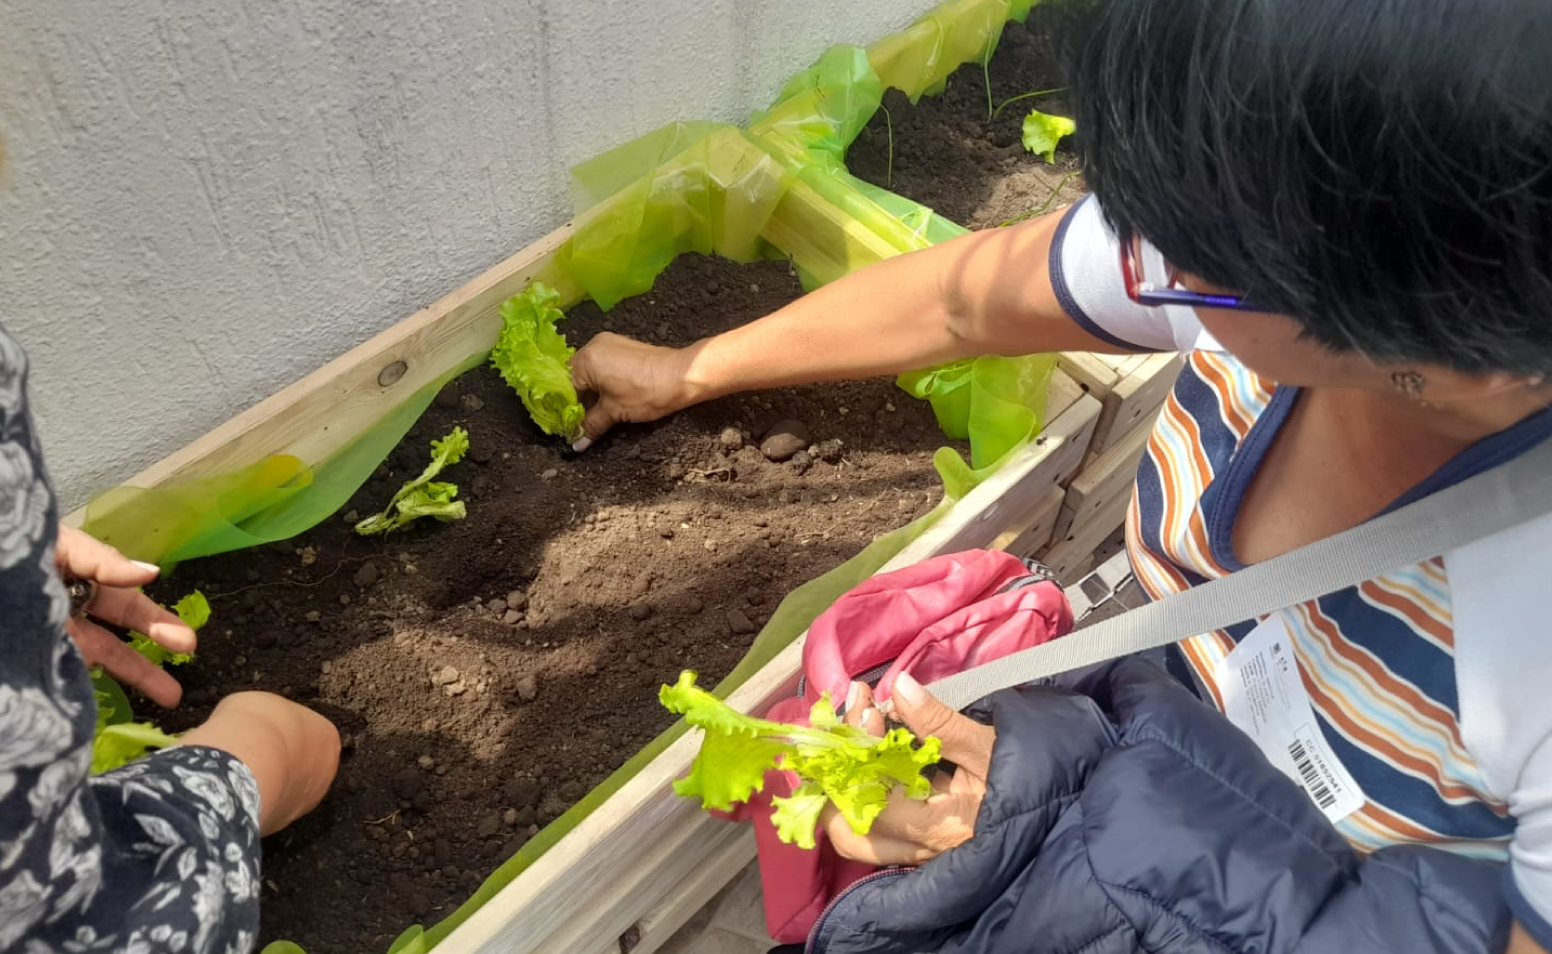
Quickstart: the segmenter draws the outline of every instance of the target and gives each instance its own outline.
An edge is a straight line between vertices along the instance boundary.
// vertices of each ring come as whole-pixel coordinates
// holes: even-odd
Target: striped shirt
[[[1446,554],[1280,612],[1321,734],[1363,793],[1363,806],[1337,824],[1342,834],[1361,852],[1402,844],[1425,845],[1477,858],[1510,861],[1504,890],[1515,917],[1542,944],[1552,949],[1552,692],[1552,643],[1544,582],[1552,562],[1552,514]],[[1185,351],[1190,357],[1156,424],[1139,471],[1126,529],[1135,574],[1150,596],[1159,598],[1243,568],[1233,552],[1232,531],[1243,498],[1300,393],[1254,375],[1214,342],[1188,307],[1140,307],[1128,300],[1118,266],[1118,243],[1092,197],[1071,208],[1053,239],[1049,267],[1053,290],[1071,319],[1097,337],[1130,351]],[[1543,411],[1466,449],[1390,506],[1399,507],[1497,466],[1552,437],[1552,411]],[[1258,623],[1252,621],[1178,643],[1179,654],[1211,702],[1223,709],[1222,663]]]
[[[1503,859],[1515,825],[1506,804],[1491,795],[1462,739],[1455,679],[1454,638],[1447,568],[1436,558],[1281,612],[1321,731],[1367,798],[1363,808],[1338,823],[1339,829],[1357,849],[1371,850],[1399,843],[1425,843],[1480,857]],[[1140,584],[1155,599],[1240,569],[1230,543],[1235,513],[1264,453],[1295,400],[1296,391],[1262,381],[1227,354],[1202,351],[1192,354],[1157,422],[1139,472],[1127,529],[1130,555]],[[1218,680],[1227,654],[1255,627],[1252,622],[1185,641],[1179,646],[1197,678],[1222,709]]]

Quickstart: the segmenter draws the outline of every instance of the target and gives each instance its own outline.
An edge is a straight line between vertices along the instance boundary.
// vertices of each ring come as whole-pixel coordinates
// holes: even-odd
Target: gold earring
[[[1394,372],[1389,378],[1394,389],[1412,400],[1421,401],[1427,382],[1425,376],[1416,370]]]

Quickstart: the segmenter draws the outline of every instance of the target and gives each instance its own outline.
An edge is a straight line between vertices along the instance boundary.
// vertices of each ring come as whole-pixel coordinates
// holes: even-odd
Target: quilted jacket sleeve
[[[1002,693],[994,699],[993,719],[999,731],[989,787],[972,841],[905,876],[864,884],[842,898],[822,925],[825,954],[944,951],[965,954],[1127,954],[1140,950],[1173,954],[1323,954],[1343,951],[1472,954],[1499,954],[1510,924],[1501,889],[1502,867],[1423,848],[1388,849],[1363,860],[1348,846],[1299,788],[1268,763],[1251,740],[1160,670],[1133,659],[1094,671],[1062,688],[1047,687]]]

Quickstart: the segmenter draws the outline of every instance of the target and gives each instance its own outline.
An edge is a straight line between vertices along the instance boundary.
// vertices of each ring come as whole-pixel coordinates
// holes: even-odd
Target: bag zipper
[[[821,934],[826,926],[826,922],[838,904],[851,893],[865,885],[882,880],[902,877],[915,870],[915,866],[901,866],[879,870],[854,881],[829,901],[811,928],[805,948],[805,954],[818,954]]]

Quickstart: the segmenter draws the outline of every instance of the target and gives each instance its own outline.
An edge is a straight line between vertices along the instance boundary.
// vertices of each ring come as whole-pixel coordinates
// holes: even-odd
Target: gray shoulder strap
[[[997,690],[1153,648],[1212,631],[1296,605],[1462,547],[1552,511],[1552,440],[1545,441],[1512,461],[1336,535],[1101,622],[1065,637],[950,676],[931,684],[932,693],[957,710]]]

